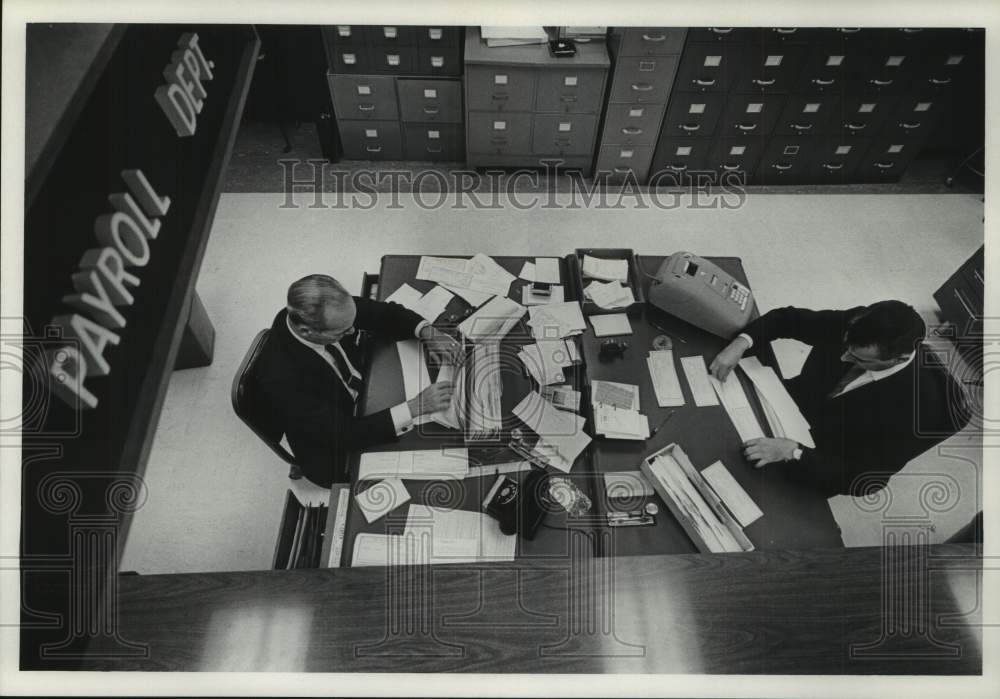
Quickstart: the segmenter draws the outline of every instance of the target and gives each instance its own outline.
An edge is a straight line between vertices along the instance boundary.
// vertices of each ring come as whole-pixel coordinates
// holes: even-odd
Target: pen
[[[671,410],[668,414],[658,426],[652,432],[651,436],[659,432],[659,430],[663,428],[666,423],[670,420],[675,413],[675,410]]]

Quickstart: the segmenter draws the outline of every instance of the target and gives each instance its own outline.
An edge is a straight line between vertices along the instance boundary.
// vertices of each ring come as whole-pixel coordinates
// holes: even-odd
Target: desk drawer
[[[537,78],[535,109],[540,112],[585,113],[598,113],[602,105],[605,71],[598,69],[585,69],[557,68],[540,71]]]
[[[459,76],[462,72],[462,54],[460,46],[439,45],[441,46],[422,46],[418,47],[416,70],[419,74],[434,75],[442,75]]]
[[[770,43],[763,45],[754,42],[750,48],[740,77],[736,82],[735,88],[737,92],[772,94],[788,92],[794,85],[806,51],[805,45],[790,43]]]
[[[331,96],[338,120],[367,119],[383,120],[398,119],[398,112],[394,78],[387,76],[365,76],[328,74]]]
[[[746,95],[734,94],[729,96],[717,133],[723,137],[738,136],[751,136],[763,137],[771,134],[784,106],[785,99],[784,95]]]
[[[405,145],[404,152],[406,160],[457,161],[463,160],[464,150],[463,138],[464,134],[461,124],[447,124],[426,123],[422,124],[404,124]]]
[[[663,111],[663,105],[623,104],[609,104],[607,108],[603,142],[607,144],[630,145],[654,145],[659,134]]]
[[[648,176],[653,153],[653,146],[639,146],[603,145],[600,149],[598,155],[595,175],[599,173],[608,173],[610,181],[619,180],[631,173],[639,183],[644,183]]]
[[[366,27],[358,25],[329,25],[321,28],[324,41],[328,49],[338,46],[345,48],[351,46],[358,47],[366,45]]]
[[[794,184],[800,181],[804,172],[809,164],[814,140],[806,137],[779,137],[771,138],[751,182],[758,184]]]
[[[367,26],[368,40],[372,45],[380,45],[385,47],[400,46],[410,46],[417,43],[417,26],[404,26],[376,25],[378,26]]]
[[[827,133],[828,127],[837,114],[837,110],[840,102],[839,98],[823,94],[802,96],[796,95],[789,97],[774,129],[774,134],[787,135],[822,135]]]
[[[511,154],[530,154],[532,115],[525,113],[508,113],[470,112],[468,116],[468,140],[470,152],[498,155]]]
[[[467,66],[466,71],[466,97],[468,109],[490,111],[530,111],[533,106],[535,94],[535,71],[528,68],[516,68],[492,66]]]
[[[377,72],[397,74],[415,73],[417,65],[417,49],[412,46],[390,46],[377,45],[369,47],[373,70]]]
[[[816,140],[814,151],[804,175],[804,182],[824,184],[843,184],[853,181],[853,175],[870,145],[870,139],[855,137],[846,139],[838,138],[821,138]]]
[[[339,126],[345,158],[353,160],[402,160],[402,143],[399,122],[393,121],[340,121]]]
[[[368,46],[342,46],[338,44],[333,47],[328,57],[331,71],[340,74],[362,74],[374,72],[374,67]]]
[[[441,47],[460,47],[462,42],[463,34],[463,27],[459,26],[421,26],[415,28],[417,41],[418,46],[430,48]]]
[[[890,117],[898,102],[898,97],[884,95],[870,96],[845,97],[839,110],[836,118],[831,124],[831,133],[871,137],[877,134]]]
[[[892,141],[887,141],[880,138],[873,144],[862,158],[856,173],[856,180],[864,182],[896,181],[917,154],[923,141],[910,141],[906,140]]]
[[[883,138],[892,139],[910,139],[923,138],[929,135],[942,117],[944,110],[948,108],[946,102],[947,98],[940,95],[933,95],[928,97],[907,95],[900,98],[896,108],[879,135]]]
[[[704,163],[705,169],[714,171],[720,175],[728,173],[742,173],[742,178],[744,182],[752,175],[763,152],[765,140],[758,137],[744,137],[742,138],[721,139],[715,140]]]
[[[863,53],[848,42],[831,39],[816,44],[807,56],[797,79],[797,91],[801,93],[838,95],[843,93],[850,76],[860,69]]]
[[[729,91],[739,76],[746,57],[746,47],[737,43],[693,43],[689,42],[684,52],[673,89],[682,91],[710,93],[724,93]]]
[[[713,139],[680,137],[682,138],[662,138],[657,146],[652,165],[650,184],[660,171],[676,179],[691,176],[694,172],[703,170],[711,149],[715,141]],[[670,183],[668,178],[664,183]]]
[[[683,47],[686,32],[685,28],[667,27],[634,27],[624,29],[619,54],[621,56],[653,56],[675,54],[679,54]]]
[[[622,57],[618,59],[610,95],[608,101],[615,102],[654,103],[663,104],[667,101],[674,79],[678,58],[674,56],[652,57]]]
[[[675,92],[672,96],[663,125],[662,132],[666,137],[685,136],[695,137],[712,135],[723,113],[724,97],[720,94],[700,94]]]
[[[537,155],[586,155],[592,152],[596,127],[597,116],[591,115],[561,115],[539,114],[534,116],[532,147],[533,153]]]
[[[435,80],[402,78],[397,81],[401,117],[404,121],[427,122],[449,122],[460,123],[462,119],[461,82],[457,80]]]

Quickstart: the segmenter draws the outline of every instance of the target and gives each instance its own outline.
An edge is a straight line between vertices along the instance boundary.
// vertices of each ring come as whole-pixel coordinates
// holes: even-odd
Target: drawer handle
[[[937,78],[929,78],[929,82],[934,85],[944,85],[952,83],[952,78],[945,78],[941,79]]]
[[[837,171],[843,169],[843,163],[823,163],[822,166],[825,169],[831,171]]]
[[[733,30],[733,28],[717,28],[713,27],[708,30],[716,34],[725,35],[731,33]]]
[[[783,163],[776,163],[771,166],[780,171],[785,171],[789,170],[793,167],[791,164]]]
[[[849,122],[844,124],[845,128],[846,128],[852,131],[858,131],[862,130],[868,126],[868,124],[863,122]]]
[[[699,79],[695,79],[691,81],[694,84],[701,87],[710,87],[716,85],[716,79],[707,80]]]
[[[577,97],[573,95],[560,95],[560,101],[574,103],[578,101]]]
[[[921,126],[921,122],[910,123],[906,122],[899,122],[899,127],[910,130],[916,129]]]
[[[970,306],[958,289],[954,289],[953,292],[956,298],[963,307],[970,318],[976,318],[978,315]]]
[[[918,28],[904,28],[901,30],[903,33],[910,34],[914,34],[922,32],[922,29]]]
[[[697,131],[701,128],[701,124],[680,124],[679,127],[681,129],[688,132],[693,132]]]
[[[620,172],[625,173],[629,172],[632,168],[625,166],[616,166],[614,169],[615,172]]]
[[[774,31],[779,34],[789,35],[797,33],[797,28],[775,28]]]
[[[777,80],[773,78],[768,80],[758,79],[753,79],[752,82],[757,85],[765,87],[774,85]]]
[[[884,87],[890,85],[895,81],[891,79],[885,80],[876,79],[872,79],[868,81],[873,85],[880,87]]]
[[[821,86],[829,86],[835,84],[835,79],[825,79],[827,80],[815,78],[810,81],[814,84]]]
[[[755,130],[759,124],[748,124],[738,123],[734,125],[738,129],[745,132]]]
[[[509,140],[505,137],[493,137],[490,139],[492,143],[497,144],[506,144]]]
[[[427,152],[432,153],[441,153],[443,148],[439,147],[435,147],[427,146],[426,148]]]
[[[860,32],[860,28],[838,28],[838,31],[845,34],[851,34]]]
[[[366,112],[371,112],[375,110],[375,104],[359,104],[358,107],[359,111]]]
[[[423,109],[424,113],[429,114],[438,114],[441,109],[437,106],[424,106]]]
[[[568,138],[557,138],[553,140],[557,145],[568,146],[572,144],[572,140]]]
[[[804,124],[792,123],[789,127],[798,131],[807,131],[813,128],[813,124]]]
[[[665,34],[653,35],[647,34],[643,34],[642,37],[644,41],[653,42],[663,42],[667,38]]]
[[[370,152],[375,153],[381,152],[382,148],[382,145],[376,146],[367,145],[366,147],[366,151]]]
[[[626,127],[621,129],[622,133],[626,135],[638,135],[644,132],[641,128],[633,127]]]
[[[491,96],[494,101],[505,101],[509,99],[509,95],[507,94],[494,94]]]
[[[734,164],[723,164],[722,169],[729,171],[734,171],[739,170],[741,166],[738,164],[732,165]]]
[[[633,83],[631,86],[634,91],[644,92],[648,92],[654,89],[653,85],[646,83]]]
[[[874,163],[875,167],[883,170],[887,170],[893,168],[895,164],[892,160],[886,163],[878,162]]]
[[[680,171],[684,171],[687,169],[687,165],[681,164],[668,164],[666,167],[673,170]]]

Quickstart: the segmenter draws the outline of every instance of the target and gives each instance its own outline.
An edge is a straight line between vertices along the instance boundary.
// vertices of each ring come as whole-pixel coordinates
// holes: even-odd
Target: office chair
[[[301,469],[294,456],[279,443],[284,433],[284,428],[279,417],[275,414],[270,405],[261,399],[256,383],[255,364],[270,334],[270,329],[264,329],[257,334],[239,367],[232,385],[231,396],[233,408],[238,417],[284,461],[290,465],[289,478],[298,479],[302,477]]]

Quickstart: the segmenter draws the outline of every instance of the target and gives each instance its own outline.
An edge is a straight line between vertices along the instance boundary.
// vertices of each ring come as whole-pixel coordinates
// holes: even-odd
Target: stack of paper
[[[700,407],[719,405],[718,399],[709,379],[704,359],[701,355],[695,355],[680,358],[681,363],[696,405]]]
[[[658,405],[661,407],[685,405],[685,401],[674,363],[673,350],[654,350],[649,352],[647,362]]]
[[[608,281],[617,281],[626,282],[628,278],[628,263],[626,259],[610,259],[598,258],[587,255],[584,255],[582,271],[584,277]]]
[[[560,303],[564,301],[564,288],[560,285],[554,285],[550,287],[550,292],[548,295],[536,293],[530,285],[522,287],[522,303],[527,306],[555,303]]]
[[[413,480],[464,479],[468,472],[468,450],[464,448],[439,448],[434,449],[410,451],[366,452],[361,454],[358,472],[358,480],[380,480],[390,478]]]
[[[773,435],[790,439],[811,448],[815,447],[812,437],[809,424],[777,375],[772,368],[763,366],[756,357],[748,357],[740,360],[740,365],[752,381],[756,390]]]
[[[436,285],[425,294],[421,295],[419,291],[405,283],[385,300],[389,302],[395,302],[417,313],[430,322],[435,321],[445,309],[453,297],[452,293],[440,285]]]
[[[631,288],[618,281],[602,282],[593,281],[584,290],[584,295],[601,308],[608,309],[625,308],[636,302]]]
[[[503,366],[498,342],[486,342],[475,345],[471,358],[469,389],[465,412],[463,416],[467,440],[474,440],[494,437],[499,431],[502,425],[502,408],[501,403]]]
[[[735,371],[731,371],[723,383],[713,376],[708,377],[742,441],[745,442],[749,440],[765,436],[757,420]]]
[[[742,487],[729,472],[721,461],[717,461],[700,472],[715,493],[723,502],[729,511],[742,526],[746,527],[761,517],[763,513]]]
[[[609,438],[645,440],[649,438],[649,428],[647,416],[639,412],[639,386],[607,381],[594,380],[591,384],[591,401],[594,414],[595,432]]]
[[[566,386],[553,386],[549,385],[541,387],[541,395],[556,407],[565,410],[570,410],[574,412],[579,412],[580,406],[581,393]]]
[[[539,438],[539,443],[535,447],[536,454],[550,465],[564,472],[568,472],[579,455],[592,440],[583,430],[586,421],[583,417],[562,411],[543,398],[538,392],[532,391],[513,409],[513,414],[528,426]]]
[[[579,361],[579,357],[575,341],[557,340],[540,340],[533,344],[523,346],[517,355],[539,386],[565,382],[563,369]]]
[[[595,336],[600,337],[619,335],[627,335],[632,333],[632,329],[627,315],[623,313],[616,314],[594,315],[590,316],[590,321],[594,329]]]
[[[532,335],[538,339],[552,339],[563,338],[581,333],[586,329],[586,324],[578,302],[563,302],[530,307],[528,324],[532,331]]]
[[[480,26],[481,36],[488,48],[537,44],[545,44],[548,40],[548,35],[542,26]]]
[[[435,281],[451,291],[459,295],[472,305],[479,306],[494,295],[506,296],[514,276],[505,270],[487,255],[480,253],[470,259],[424,256],[420,259],[416,279]]]
[[[513,328],[525,313],[526,308],[514,301],[502,296],[496,296],[461,323],[458,328],[462,335],[473,342],[490,341],[499,341]]]

